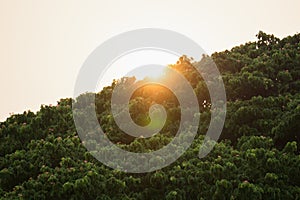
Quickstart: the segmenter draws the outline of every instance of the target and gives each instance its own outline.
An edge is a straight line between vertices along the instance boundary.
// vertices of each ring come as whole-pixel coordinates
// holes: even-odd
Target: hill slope
[[[257,41],[244,44],[227,51],[215,53],[209,57],[204,55],[201,61],[195,62],[185,56],[176,64],[170,66],[184,75],[189,81],[197,95],[201,112],[201,121],[196,138],[188,151],[170,166],[154,172],[142,174],[131,174],[110,169],[93,158],[85,148],[77,135],[72,115],[72,99],[61,99],[56,106],[42,106],[37,113],[26,112],[12,116],[0,124],[0,198],[5,199],[213,199],[300,199],[300,158],[299,154],[300,130],[300,34],[280,39],[259,31]],[[149,122],[148,109],[154,102],[164,105],[168,114],[167,122],[162,131],[150,139],[134,138],[124,134],[116,125],[111,115],[110,102],[113,87],[121,83],[128,87],[136,81],[133,77],[127,77],[105,88],[97,94],[84,94],[77,99],[77,105],[90,95],[96,95],[96,105],[99,122],[109,138],[120,147],[133,152],[149,152],[160,148],[169,143],[177,130],[181,112],[176,97],[164,88],[156,89],[145,87],[135,92],[130,102],[130,115],[137,124],[144,125]],[[210,57],[214,60],[220,71],[225,84],[228,101],[227,117],[221,137],[211,153],[201,160],[197,156],[210,120],[210,98],[204,81],[192,68],[203,66]],[[134,163],[127,163],[132,167],[136,167]]]

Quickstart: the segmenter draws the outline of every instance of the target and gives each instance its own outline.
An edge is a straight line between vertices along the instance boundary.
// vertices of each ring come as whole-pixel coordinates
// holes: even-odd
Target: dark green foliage
[[[192,145],[177,161],[163,169],[143,174],[130,174],[108,168],[99,162],[86,150],[77,134],[72,116],[72,99],[61,99],[56,106],[42,106],[36,114],[30,111],[9,117],[6,121],[0,123],[0,199],[152,199],[296,199],[300,199],[300,131],[300,34],[280,39],[260,31],[257,35],[258,41],[245,44],[223,52],[215,53],[210,57],[205,55],[198,63],[183,55],[176,64],[168,66],[183,74],[193,87],[199,101],[201,120],[197,135]],[[151,138],[137,138],[127,135],[118,128],[111,113],[111,94],[117,84],[121,84],[123,91],[137,81],[134,77],[124,77],[96,94],[89,93],[83,94],[76,99],[76,108],[85,107],[90,95],[95,95],[98,121],[109,139],[124,150],[135,152],[150,152],[161,148],[169,143],[177,132],[181,114],[189,110],[181,110],[177,99],[168,89],[157,86],[144,87],[137,90],[130,99],[129,110],[134,123],[146,126],[149,122],[149,107],[155,103],[161,104],[166,108],[168,119],[163,129]],[[225,84],[228,100],[226,122],[220,139],[210,154],[201,160],[197,157],[210,121],[210,96],[203,78],[195,71],[194,67],[201,69],[206,66],[211,58],[216,62]],[[136,163],[127,160],[128,166],[137,167]],[[210,77],[209,68],[203,74]],[[89,116],[82,116],[89,124]],[[144,162],[155,163],[155,159]],[[94,133],[89,133],[92,139]],[[181,134],[188,135],[188,131]]]

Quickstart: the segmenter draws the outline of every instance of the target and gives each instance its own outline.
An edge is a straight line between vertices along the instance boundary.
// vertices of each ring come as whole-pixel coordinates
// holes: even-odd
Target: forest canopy
[[[72,105],[83,106],[89,95],[94,95],[98,121],[108,138],[119,147],[132,152],[150,152],[161,148],[170,142],[178,130],[181,112],[178,100],[170,90],[157,85],[152,85],[140,88],[131,97],[129,107],[130,115],[135,123],[143,126],[149,123],[149,107],[155,103],[163,105],[166,109],[168,118],[162,130],[151,138],[135,138],[124,133],[116,124],[111,112],[111,98],[113,89],[120,83],[124,89],[138,81],[133,77],[126,77],[114,81],[100,92],[83,94],[76,99],[67,98],[59,100],[56,105],[42,105],[37,113],[26,111],[22,114],[15,114],[0,123],[0,199],[7,199],[300,199],[300,158],[299,154],[300,144],[300,33],[280,39],[272,35],[259,31],[256,41],[246,43],[226,51],[213,53],[211,56],[203,55],[201,61],[195,61],[187,56],[182,56],[177,63],[168,66],[182,74],[190,82],[199,102],[201,118],[196,137],[191,146],[177,161],[162,169],[150,173],[134,174],[112,169],[97,161],[85,148],[77,133],[73,119]],[[211,102],[207,86],[203,79],[195,69],[204,65],[211,59],[216,63],[224,82],[227,98],[227,111],[225,124],[220,138],[209,155],[202,159],[198,159],[198,152],[210,123],[211,109]],[[127,161],[132,168],[137,167],[134,162]]]

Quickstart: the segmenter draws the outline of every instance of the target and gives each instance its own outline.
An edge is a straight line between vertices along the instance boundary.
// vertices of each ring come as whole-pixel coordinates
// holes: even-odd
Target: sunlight
[[[155,67],[151,67],[151,69],[147,70],[145,74],[145,78],[148,78],[153,81],[157,81],[165,76],[166,70],[167,67],[165,66],[153,66]]]
[[[142,49],[144,50],[134,51],[124,55],[112,62],[108,69],[98,81],[97,88],[96,86],[95,91],[100,91],[105,86],[110,85],[113,79],[118,79],[125,76],[129,77],[134,75],[138,80],[142,80],[147,77],[152,80],[155,81],[161,78],[164,74],[166,67],[167,66],[172,63],[176,63],[180,55],[176,55],[173,53],[162,50],[156,49]],[[150,65],[149,69],[144,70],[135,70],[135,69],[146,65]]]

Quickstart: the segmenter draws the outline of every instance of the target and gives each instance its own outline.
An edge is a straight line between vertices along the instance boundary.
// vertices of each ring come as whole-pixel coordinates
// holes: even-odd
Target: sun
[[[145,73],[145,78],[147,78],[151,80],[152,81],[157,81],[163,78],[164,76],[165,78],[167,67],[165,66],[152,66],[154,67],[149,67],[149,71],[148,69]]]

